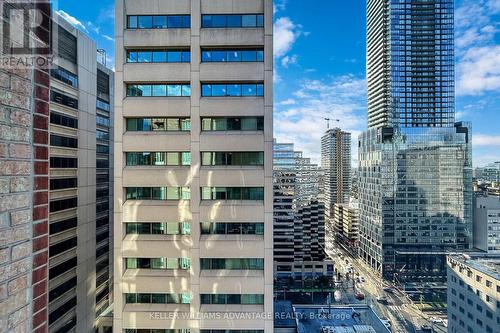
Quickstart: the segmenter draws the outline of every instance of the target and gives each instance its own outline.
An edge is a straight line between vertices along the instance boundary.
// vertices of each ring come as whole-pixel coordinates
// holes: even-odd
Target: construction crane
[[[325,117],[324,120],[328,121],[327,122],[327,129],[330,129],[330,123],[331,119],[333,121],[340,122],[340,119],[333,119]]]

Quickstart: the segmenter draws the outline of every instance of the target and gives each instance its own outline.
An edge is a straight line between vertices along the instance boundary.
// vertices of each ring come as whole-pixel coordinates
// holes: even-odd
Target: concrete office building
[[[351,175],[351,134],[338,128],[333,129],[328,129],[321,139],[321,167],[324,171],[323,186],[323,191],[326,216],[327,221],[333,218],[332,212],[334,203],[348,203],[350,197]]]
[[[113,72],[98,62],[96,44],[83,33],[55,14],[52,32],[57,45],[55,62],[50,72],[50,103],[49,150],[50,165],[49,176],[49,215],[48,316],[49,332],[86,332],[94,330],[97,324],[96,319],[111,304],[110,289],[111,274],[110,263],[110,205],[112,173],[109,162],[113,160],[110,141],[112,117]]]
[[[477,332],[494,333],[498,332],[500,325],[500,255],[487,255],[480,253],[471,253],[469,254],[463,254],[451,255],[447,257],[448,277],[447,299],[448,321],[448,332],[452,333],[473,332]]]
[[[7,72],[2,87],[12,90],[9,99],[2,99],[2,133],[12,133],[5,142],[9,155],[2,153],[3,160],[0,169],[5,178],[1,181],[12,193],[1,198],[3,227],[2,236],[4,242],[13,244],[1,249],[10,253],[9,258],[10,263],[3,267],[9,291],[13,298],[0,305],[7,316],[1,327],[11,331],[29,331],[29,325],[35,332],[89,332],[97,328],[99,313],[110,306],[110,280],[109,205],[111,172],[108,163],[112,156],[108,135],[112,121],[110,87],[113,81],[113,72],[96,62],[97,52],[95,43],[54,12],[51,27],[54,62],[50,69],[12,69]],[[99,130],[107,135],[96,143]],[[96,165],[100,175],[105,174],[105,178],[96,175]]]
[[[328,267],[328,263],[324,262],[325,256],[325,221],[324,204],[318,201],[319,189],[319,168],[303,155],[301,151],[295,151],[293,143],[278,143],[275,139],[273,147],[273,160],[274,222],[274,275],[278,278],[286,278],[293,277],[299,280],[308,277],[325,273]]]
[[[352,201],[348,204],[334,204],[333,217],[327,228],[327,250],[330,246],[330,252],[335,242],[343,244],[353,251],[357,247],[359,239],[359,206],[357,201],[350,200]]]
[[[452,0],[435,0],[423,2],[404,0],[400,2],[369,0],[367,4],[367,67],[368,89],[368,130],[359,137],[360,256],[383,277],[406,285],[407,289],[430,282],[437,283],[446,281],[446,252],[469,249],[472,244],[472,176],[470,123],[455,123],[454,100],[454,4]]]
[[[474,202],[474,226],[473,230],[474,248],[490,253],[500,253],[500,197],[496,196],[476,196]]]
[[[252,315],[272,312],[273,280],[272,214],[273,210],[272,175],[273,45],[273,5],[271,0],[116,0],[115,173],[114,286],[113,331],[118,332],[141,332],[148,331],[205,333],[219,331],[273,332],[273,318],[252,317]],[[245,318],[229,320],[236,313],[245,313]],[[219,319],[209,316],[214,312],[226,314]]]

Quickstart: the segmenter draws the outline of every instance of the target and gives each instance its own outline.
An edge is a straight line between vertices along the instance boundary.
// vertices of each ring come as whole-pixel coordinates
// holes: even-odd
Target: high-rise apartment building
[[[412,288],[412,283],[422,286],[426,282],[444,282],[446,278],[446,252],[467,249],[471,246],[472,206],[471,131],[468,123],[454,123],[454,30],[453,26],[454,6],[452,0],[413,1],[368,0],[367,5],[367,47],[368,115],[369,130],[359,137],[360,256],[385,278],[405,284],[408,290]]]
[[[115,171],[114,287],[113,330],[117,332],[176,332],[207,333],[222,330],[226,332],[273,332],[273,320],[269,317],[263,318],[261,313],[271,313],[273,308],[272,155],[273,5],[271,0],[116,0]]]
[[[322,181],[324,202],[325,206],[326,218],[329,221],[332,217],[333,204],[337,203],[348,203],[350,197],[351,175],[351,134],[338,128],[327,130],[321,139],[321,164],[324,174]]]
[[[427,1],[405,0],[400,1],[382,0],[368,0],[367,5],[367,70],[368,92],[368,127],[375,128],[390,126],[413,127],[453,127],[455,119],[454,102],[454,4],[452,0],[435,0]]]
[[[9,295],[14,297],[0,304],[1,312],[7,315],[1,326],[9,331],[29,331],[29,325],[36,332],[87,332],[96,330],[98,315],[110,305],[110,226],[109,203],[112,175],[109,165],[112,153],[109,137],[112,121],[112,92],[113,72],[97,62],[96,44],[54,12],[51,24],[53,63],[50,68],[28,69],[23,68],[9,69],[3,76],[3,89],[12,90],[2,101],[2,131],[7,151],[1,155],[5,158],[0,168],[3,177],[2,182],[10,194],[1,198],[2,240],[12,245],[2,250],[8,260],[2,262],[4,273],[0,274],[7,282]]]
[[[292,277],[299,279],[323,274],[327,268],[327,262],[323,263],[325,256],[325,223],[324,204],[318,201],[319,189],[319,168],[303,155],[301,151],[294,151],[294,143],[278,143],[275,139],[273,147],[273,152],[274,230],[273,234],[274,244],[274,275],[278,278],[287,278]]]
[[[483,253],[453,254],[447,257],[448,281],[447,292],[448,332],[452,333],[473,332],[480,332],[491,333],[498,332],[500,321],[500,255],[487,255]]]

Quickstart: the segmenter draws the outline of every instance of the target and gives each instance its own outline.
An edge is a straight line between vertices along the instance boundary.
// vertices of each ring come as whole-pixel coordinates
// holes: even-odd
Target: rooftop
[[[465,254],[461,254],[451,255],[451,258],[483,273],[490,276],[499,281],[500,281],[500,254],[473,253],[469,253]]]
[[[289,313],[293,310],[293,319],[287,318],[275,318],[275,328],[293,327],[297,326],[297,333],[356,333],[360,332],[367,333],[386,333],[390,332],[385,326],[382,321],[369,306],[363,305],[341,306],[333,306],[330,308],[325,305],[296,305],[292,307],[291,303],[287,302],[275,302],[275,311],[280,312]]]

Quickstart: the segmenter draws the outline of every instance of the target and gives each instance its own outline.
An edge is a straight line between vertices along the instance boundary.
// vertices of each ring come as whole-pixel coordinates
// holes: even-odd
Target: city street
[[[407,296],[388,283],[380,280],[367,265],[353,255],[346,249],[338,246],[336,255],[332,258],[335,262],[336,268],[344,276],[348,269],[348,265],[352,264],[352,270],[356,280],[355,289],[351,288],[344,288],[342,292],[347,293],[352,295],[343,295],[343,299],[351,300],[358,291],[365,295],[365,300],[368,305],[372,306],[376,313],[382,318],[390,321],[392,332],[419,332],[423,324],[433,328],[434,332],[444,333],[448,330],[441,324],[432,324],[428,315],[419,310]],[[363,276],[364,282],[356,281]]]

